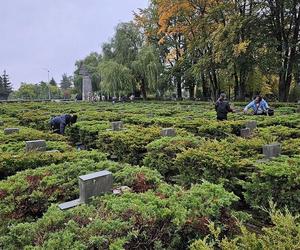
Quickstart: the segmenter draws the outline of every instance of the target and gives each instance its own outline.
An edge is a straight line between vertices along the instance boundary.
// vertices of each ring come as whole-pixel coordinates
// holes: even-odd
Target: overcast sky
[[[21,82],[29,82],[34,83],[42,81],[47,81],[47,68],[50,72],[50,78],[53,77],[59,83],[62,73],[73,74],[75,61],[83,58],[91,52],[94,51],[100,52],[101,44],[109,40],[113,35],[114,29],[119,22],[129,21],[133,19],[133,11],[147,6],[148,0],[1,0],[0,17],[0,74],[5,69],[9,75],[14,88],[18,88]]]

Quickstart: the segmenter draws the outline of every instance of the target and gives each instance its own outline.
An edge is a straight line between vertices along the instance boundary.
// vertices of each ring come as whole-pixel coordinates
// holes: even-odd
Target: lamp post
[[[50,101],[51,99],[51,95],[50,86],[50,82],[49,78],[50,70],[46,68],[43,68],[43,70],[47,71],[47,72],[48,86],[47,84],[48,88],[48,97]]]

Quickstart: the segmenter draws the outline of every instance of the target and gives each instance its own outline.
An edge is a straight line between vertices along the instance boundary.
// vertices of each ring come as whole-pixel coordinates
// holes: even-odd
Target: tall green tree
[[[144,99],[147,99],[147,91],[149,90],[153,92],[158,92],[156,91],[162,92],[162,87],[161,89],[159,78],[163,71],[162,65],[159,60],[159,56],[154,47],[150,46],[144,46],[140,51],[135,61],[133,61],[132,66],[137,82],[140,84],[140,88]]]
[[[287,102],[291,86],[293,69],[295,68],[299,55],[300,23],[300,4],[299,0],[265,0],[262,1],[266,18],[266,26],[269,33],[272,37],[276,39],[277,57],[278,62],[279,88],[279,100]]]
[[[34,84],[25,83],[21,83],[21,85],[17,92],[16,91],[16,96],[19,98],[30,100],[32,100],[36,98],[37,96],[36,89],[36,85]]]
[[[57,84],[53,77],[52,77],[49,83],[51,86],[57,86]]]
[[[9,95],[12,91],[12,88],[11,83],[9,79],[9,77],[5,70],[4,70],[3,74],[0,78],[0,99],[3,100],[7,100]]]
[[[62,76],[62,79],[60,83],[60,86],[62,90],[66,90],[70,88],[71,88],[72,84],[72,80],[73,81],[71,76],[68,76],[65,72]]]
[[[133,75],[131,70],[125,66],[113,60],[108,60],[110,61],[104,61],[99,65],[99,69],[101,73],[102,79],[101,84],[101,88],[107,93],[114,96],[120,96],[129,92],[133,92],[135,88],[135,83]]]

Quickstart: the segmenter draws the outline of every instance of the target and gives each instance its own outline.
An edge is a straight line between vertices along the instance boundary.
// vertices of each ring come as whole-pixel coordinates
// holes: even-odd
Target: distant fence
[[[38,102],[74,102],[74,99],[36,99],[32,100],[22,99],[15,99],[11,100],[0,100],[0,103],[21,103]]]

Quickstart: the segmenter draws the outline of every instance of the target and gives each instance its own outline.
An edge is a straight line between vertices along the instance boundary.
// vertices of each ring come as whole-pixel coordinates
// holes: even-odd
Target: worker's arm
[[[244,112],[248,112],[246,111],[254,105],[254,101],[250,102],[244,109]]]
[[[264,100],[263,99],[264,106],[266,110],[270,108],[269,107],[268,103]]]
[[[234,112],[229,103],[228,101],[227,106],[228,107],[226,107],[228,112]]]
[[[63,135],[65,130],[66,124],[67,123],[61,122],[60,125],[60,134],[62,134]]]
[[[217,113],[218,105],[219,105],[219,101],[218,100],[215,104],[215,110]]]

